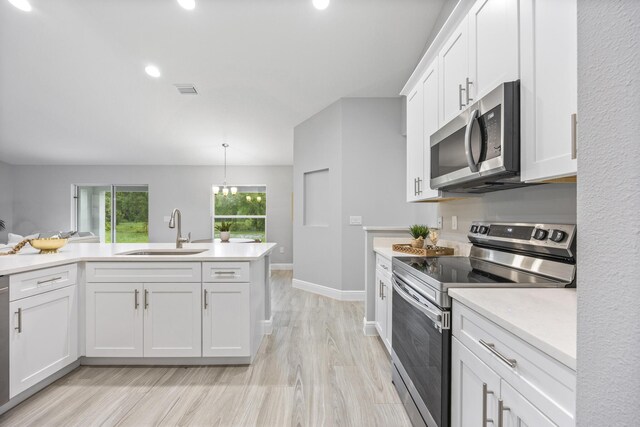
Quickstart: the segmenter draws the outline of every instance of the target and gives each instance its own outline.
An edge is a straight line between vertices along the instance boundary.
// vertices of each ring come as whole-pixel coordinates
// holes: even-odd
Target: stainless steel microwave
[[[481,193],[518,187],[528,185],[520,181],[520,86],[518,80],[501,84],[433,134],[430,138],[431,162],[431,171],[430,182],[431,188],[456,193]]]

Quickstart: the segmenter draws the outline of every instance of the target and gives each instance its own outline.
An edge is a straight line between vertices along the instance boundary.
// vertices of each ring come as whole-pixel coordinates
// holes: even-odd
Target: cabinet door
[[[422,152],[423,146],[423,106],[422,85],[418,84],[414,91],[411,92],[407,98],[407,134],[406,138],[407,144],[406,148],[407,160],[407,201],[410,202],[419,200],[419,186],[423,178],[423,156]]]
[[[203,314],[203,329],[202,333],[203,357],[211,357],[224,356],[233,357],[250,356],[250,283],[207,283],[203,285],[204,291]]]
[[[554,427],[558,425],[554,423],[507,383],[501,379],[501,402],[498,408],[501,412],[503,422],[497,424],[506,427]]]
[[[450,38],[444,45],[439,54],[438,60],[439,64],[440,93],[441,117],[440,124],[444,125],[459,114],[466,106],[466,98],[465,87],[466,79],[469,75],[468,62],[468,20],[465,18]]]
[[[433,190],[430,185],[431,169],[431,156],[430,139],[431,135],[437,131],[439,126],[439,102],[438,79],[438,62],[437,58],[428,68],[422,80],[423,96],[423,124],[424,124],[422,144],[423,166],[423,178],[424,182],[421,188],[420,200],[434,199],[438,197],[438,190]]]
[[[453,336],[452,341],[452,361],[451,410],[451,427],[484,426],[483,420],[493,420],[493,425],[497,425],[497,402],[500,395],[500,377]],[[485,421],[490,425],[490,421]]]
[[[87,283],[86,288],[86,357],[143,357],[143,321],[142,317],[143,307],[143,285],[139,283]]]
[[[385,284],[382,273],[378,271],[376,273],[376,300],[375,314],[376,328],[381,339],[385,341],[387,337],[387,302],[385,298]]]
[[[11,311],[10,372],[10,397],[13,397],[75,361],[78,357],[77,329],[78,321],[76,298],[77,287],[75,285],[15,301],[10,303]]]
[[[522,149],[521,162],[522,178],[526,181],[538,181],[575,175],[577,171],[575,137],[576,127],[575,114],[577,110],[577,11],[576,0],[521,0],[521,145]]]
[[[519,59],[518,42],[519,38],[518,25],[518,0],[478,0],[472,8],[468,16],[469,22],[469,76],[471,83],[469,87],[469,95],[471,99],[477,100],[505,81],[513,81],[519,79]]]
[[[145,357],[201,357],[201,283],[144,283],[144,349],[143,353]]]

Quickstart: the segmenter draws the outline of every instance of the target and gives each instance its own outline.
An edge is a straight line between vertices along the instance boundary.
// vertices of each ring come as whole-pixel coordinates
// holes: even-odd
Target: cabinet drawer
[[[62,266],[32,271],[16,274],[10,276],[10,300],[12,301],[30,296],[76,284],[77,278],[77,264],[70,264]]]
[[[576,373],[568,367],[555,360],[523,340],[455,300],[453,306],[453,335],[535,406],[560,426],[575,425]],[[515,366],[511,367],[497,355],[498,354],[515,361]],[[482,342],[493,346],[494,353]]]
[[[87,282],[93,282],[124,283],[131,282],[138,283],[143,282],[147,283],[168,282],[174,283],[179,282],[200,282],[201,274],[201,264],[192,262],[97,262],[86,264],[86,272]]]
[[[250,267],[248,262],[203,262],[202,282],[250,282]]]
[[[376,266],[383,271],[384,271],[390,274],[391,272],[391,260],[390,260],[379,254],[377,254],[376,257]]]

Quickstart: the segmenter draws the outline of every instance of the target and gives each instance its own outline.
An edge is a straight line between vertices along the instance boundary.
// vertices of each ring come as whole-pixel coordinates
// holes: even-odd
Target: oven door
[[[412,400],[403,399],[405,405],[413,403],[428,427],[444,427],[449,425],[450,386],[450,349],[451,343],[450,312],[441,309],[429,301],[415,289],[394,274],[393,278],[392,319],[392,357],[395,370],[401,378],[402,384],[394,382],[401,395],[408,393]],[[408,413],[416,412],[408,405]],[[415,426],[421,424],[414,421]]]

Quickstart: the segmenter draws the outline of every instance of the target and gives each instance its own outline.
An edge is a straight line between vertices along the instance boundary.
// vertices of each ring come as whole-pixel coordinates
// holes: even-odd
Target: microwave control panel
[[[483,149],[484,155],[482,160],[486,160],[501,156],[502,145],[501,128],[502,114],[501,105],[499,105],[480,116],[478,120],[482,134]]]

